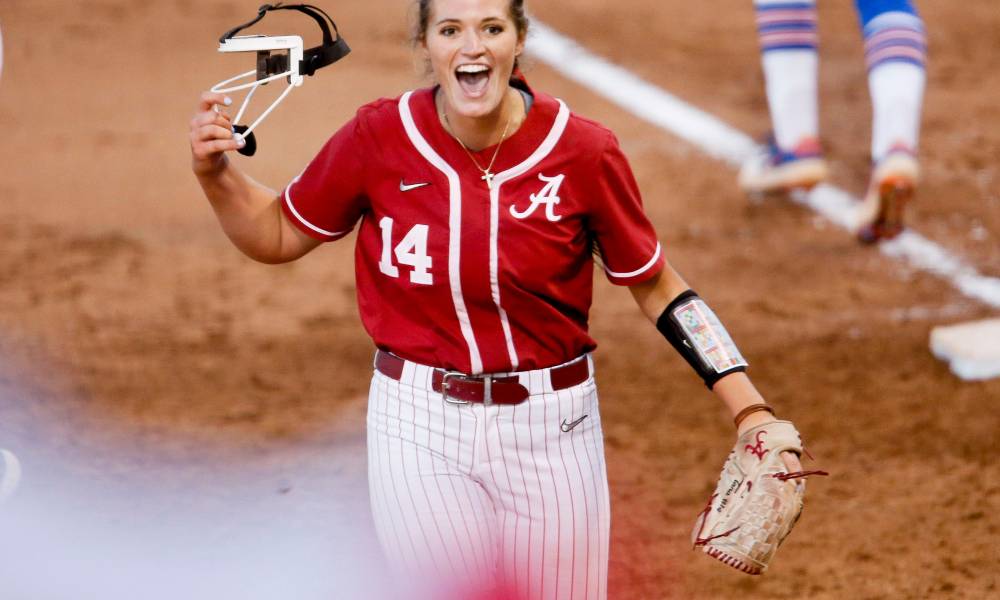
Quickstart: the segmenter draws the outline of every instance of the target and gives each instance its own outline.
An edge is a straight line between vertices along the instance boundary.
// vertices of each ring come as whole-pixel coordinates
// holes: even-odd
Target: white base
[[[930,336],[930,347],[933,354],[940,359],[948,362],[953,373],[960,378],[966,380],[984,380],[1000,377],[1000,318],[996,318],[947,326],[934,327]]]

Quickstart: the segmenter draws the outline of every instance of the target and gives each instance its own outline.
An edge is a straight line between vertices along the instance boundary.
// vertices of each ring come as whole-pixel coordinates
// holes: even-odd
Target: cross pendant
[[[481,178],[481,179],[485,181],[487,186],[489,190],[492,190],[492,180],[496,175],[488,170],[486,170]]]

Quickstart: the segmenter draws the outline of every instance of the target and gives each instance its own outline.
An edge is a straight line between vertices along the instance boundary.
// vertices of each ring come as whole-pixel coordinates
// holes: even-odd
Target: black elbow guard
[[[700,297],[693,290],[687,290],[674,299],[659,317],[656,324],[658,330],[685,359],[704,381],[710,390],[718,380],[731,373],[746,370],[747,364],[728,333],[714,313]]]

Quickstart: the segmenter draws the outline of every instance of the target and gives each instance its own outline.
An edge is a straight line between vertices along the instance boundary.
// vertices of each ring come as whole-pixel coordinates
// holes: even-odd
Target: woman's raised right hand
[[[231,119],[220,107],[230,106],[232,99],[222,93],[203,92],[198,103],[197,111],[189,123],[189,138],[192,155],[192,168],[196,175],[208,175],[219,170],[224,163],[224,152],[238,150],[246,142],[234,140]]]

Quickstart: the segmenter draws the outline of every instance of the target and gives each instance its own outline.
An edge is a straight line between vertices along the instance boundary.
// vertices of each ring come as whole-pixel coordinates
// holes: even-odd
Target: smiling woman
[[[438,100],[439,108],[455,136],[467,147],[477,150],[498,143],[499,124],[513,122],[515,130],[526,113],[520,97],[509,85],[510,77],[523,50],[528,24],[521,1],[499,0],[476,2],[465,0],[420,0],[419,20],[416,38],[426,57],[441,91]]]
[[[588,332],[595,254],[612,284],[629,286],[641,310],[688,361],[737,418],[738,434],[776,420],[745,374],[746,362],[715,315],[668,264],[643,207],[637,184],[614,135],[603,126],[572,113],[563,101],[532,88],[516,68],[528,31],[522,2],[510,0],[420,0],[415,40],[436,81],[432,87],[369,103],[337,130],[305,170],[279,193],[253,181],[228,161],[226,153],[237,148],[225,110],[229,98],[205,92],[189,128],[194,171],[226,234],[245,254],[264,262],[286,262],[358,228],[355,267],[361,317],[376,346],[367,420],[371,506],[381,544],[398,572],[425,578],[428,599],[605,600],[607,591],[610,513],[602,430],[591,353],[597,345]],[[800,471],[796,454],[785,454],[788,471]]]

